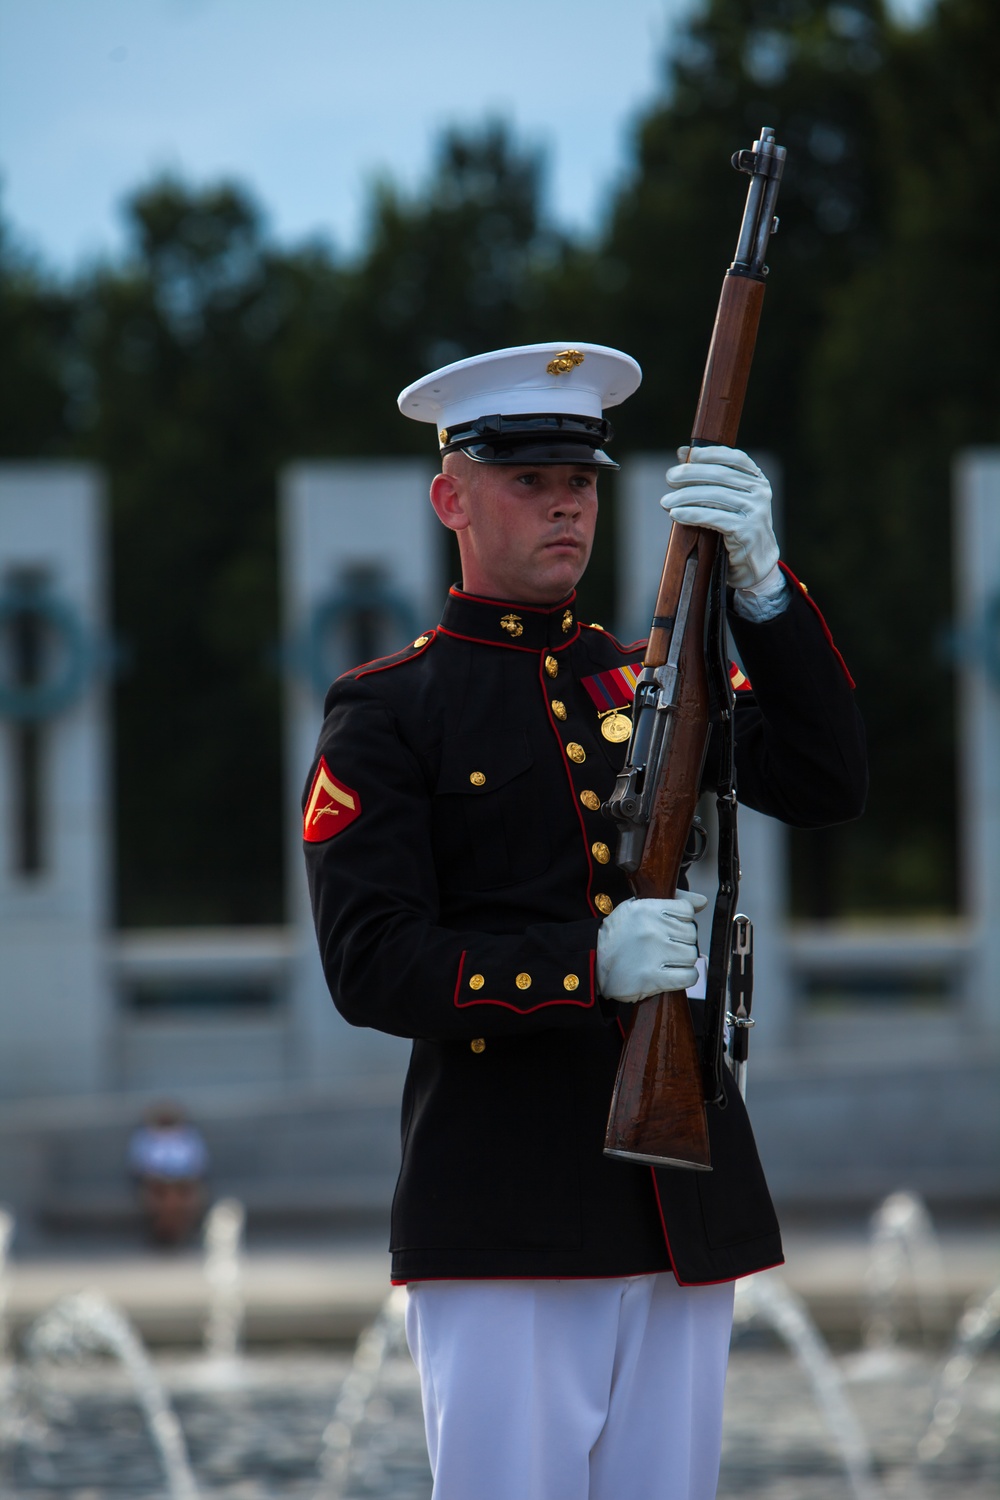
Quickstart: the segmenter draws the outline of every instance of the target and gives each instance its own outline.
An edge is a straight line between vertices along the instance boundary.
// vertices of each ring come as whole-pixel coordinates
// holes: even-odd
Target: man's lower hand
[[[598,933],[596,969],[599,992],[607,998],[626,1003],[634,1003],[650,995],[687,989],[695,984],[697,978],[698,934],[694,915],[707,904],[707,898],[699,893],[678,891],[674,898],[638,898],[623,903],[605,918]]]

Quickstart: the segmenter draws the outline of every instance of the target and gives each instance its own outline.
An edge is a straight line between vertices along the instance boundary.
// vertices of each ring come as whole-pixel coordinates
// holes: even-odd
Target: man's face
[[[592,465],[481,465],[459,454],[460,461],[436,479],[430,495],[440,518],[458,533],[463,567],[463,587],[467,592],[529,603],[553,603],[569,594],[584,572],[591,553],[597,517],[597,468]]]

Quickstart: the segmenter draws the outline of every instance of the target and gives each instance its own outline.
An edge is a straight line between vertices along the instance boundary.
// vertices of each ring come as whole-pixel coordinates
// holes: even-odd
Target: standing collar
[[[446,634],[486,644],[530,651],[554,650],[569,644],[579,636],[574,592],[558,603],[550,605],[524,604],[484,598],[466,593],[453,586],[446,601],[440,628]]]

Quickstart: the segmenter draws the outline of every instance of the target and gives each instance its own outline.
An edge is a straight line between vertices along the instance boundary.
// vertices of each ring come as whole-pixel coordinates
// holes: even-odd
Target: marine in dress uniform
[[[733,1279],[782,1261],[779,1230],[739,1091],[729,1085],[727,1109],[708,1109],[713,1172],[656,1169],[603,1156],[603,1136],[629,999],[692,982],[693,902],[637,903],[613,858],[613,827],[601,814],[627,750],[627,696],[643,651],[578,618],[573,589],[545,600],[530,594],[452,587],[439,622],[396,655],[357,667],[334,683],[303,803],[306,860],[323,966],[334,1002],[350,1022],[414,1039],[402,1106],[402,1165],[392,1211],[392,1277],[410,1287],[408,1333],[421,1374],[437,1500],[706,1500],[715,1492]],[[866,788],[864,744],[848,674],[811,599],[777,564],[766,480],[744,454],[716,448],[691,454],[663,503],[682,520],[719,526],[744,587],[731,596],[730,621],[745,671],[734,714],[739,801],[801,827],[840,821],[860,813]],[[583,344],[526,346],[456,363],[410,386],[399,398],[404,414],[435,423],[442,452],[546,483],[554,535],[567,528],[573,490],[561,499],[557,482],[589,484],[609,460],[605,411],[638,385],[639,368],[620,352]],[[650,977],[641,907],[673,983]],[[472,578],[504,578],[503,564],[482,547]]]

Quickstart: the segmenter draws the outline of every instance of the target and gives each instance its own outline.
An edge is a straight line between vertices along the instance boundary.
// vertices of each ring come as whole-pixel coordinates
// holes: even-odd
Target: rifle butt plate
[[[656,1155],[639,1153],[621,1149],[612,1149],[605,1146],[603,1154],[609,1157],[661,1167],[673,1167],[699,1171],[712,1171],[711,1162],[697,1162]]]

